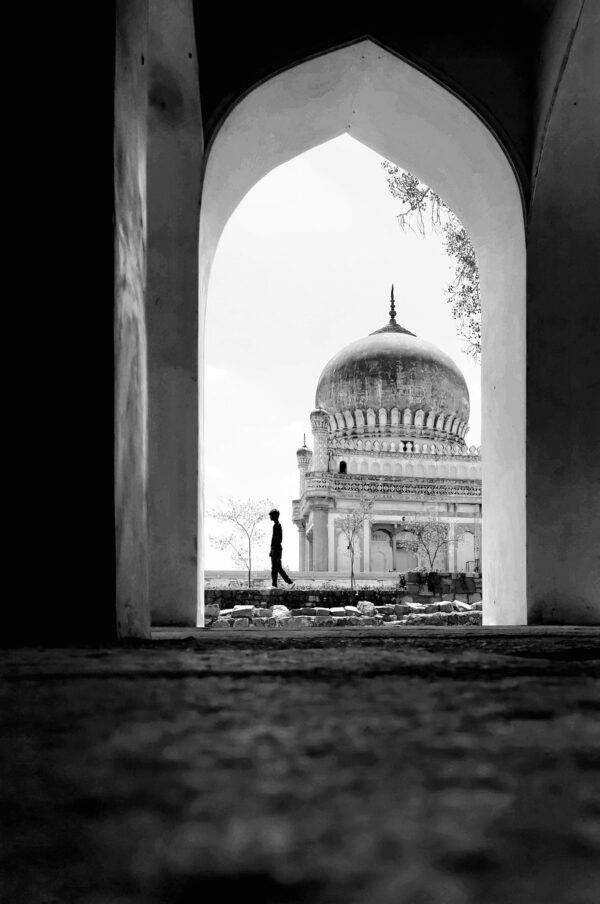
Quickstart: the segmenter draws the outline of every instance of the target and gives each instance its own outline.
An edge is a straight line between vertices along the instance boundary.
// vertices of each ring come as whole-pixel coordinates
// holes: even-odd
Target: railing
[[[456,457],[481,460],[481,447],[461,445],[457,443],[436,441],[423,442],[408,440],[389,441],[376,439],[339,438],[334,436],[329,438],[329,449],[337,454],[347,452],[359,455],[373,453],[380,455],[410,457],[416,456],[420,459],[427,457],[438,459],[445,457]]]
[[[309,495],[354,494],[366,492],[378,497],[385,496],[414,496],[418,497],[443,495],[481,498],[481,481],[474,479],[400,477],[369,475],[343,475],[325,472],[308,472],[305,481],[305,496]]]

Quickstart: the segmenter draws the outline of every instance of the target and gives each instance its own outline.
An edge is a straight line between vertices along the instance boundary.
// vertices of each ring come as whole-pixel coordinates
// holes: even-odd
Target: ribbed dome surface
[[[457,366],[448,355],[434,345],[413,335],[395,322],[394,309],[387,326],[346,346],[327,363],[319,379],[315,404],[337,420],[340,428],[362,427],[361,432],[368,432],[367,412],[374,412],[369,416],[370,426],[434,426],[448,433],[464,435],[469,416],[469,394],[465,379]]]

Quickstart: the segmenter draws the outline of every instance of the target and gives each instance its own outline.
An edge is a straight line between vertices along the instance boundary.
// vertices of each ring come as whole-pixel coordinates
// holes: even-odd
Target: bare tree
[[[390,193],[404,205],[397,218],[403,230],[407,228],[424,238],[429,228],[432,232],[443,234],[445,251],[453,261],[455,278],[446,288],[446,300],[450,304],[452,315],[458,324],[458,333],[465,342],[465,352],[477,360],[481,352],[481,306],[479,273],[474,248],[464,227],[438,194],[412,174],[387,161],[382,164],[387,173],[387,182]]]
[[[364,527],[364,523],[371,511],[373,506],[373,498],[371,494],[365,493],[361,493],[353,508],[345,514],[339,522],[340,528],[343,535],[347,541],[347,548],[349,552],[350,562],[350,575],[351,589],[355,589],[354,564],[357,542],[362,534]]]
[[[228,532],[221,536],[211,536],[211,543],[216,549],[228,551],[235,564],[248,571],[248,587],[251,586],[253,551],[258,543],[262,542],[265,538],[267,531],[268,512],[273,506],[270,500],[266,499],[253,500],[253,499],[242,500],[231,497],[220,498],[220,508],[208,512],[211,517],[228,526]]]
[[[403,529],[411,534],[413,539],[407,538],[404,546],[423,557],[429,565],[429,571],[433,571],[435,562],[438,556],[451,548],[454,542],[450,535],[450,524],[435,518],[430,519],[408,518],[403,521]]]

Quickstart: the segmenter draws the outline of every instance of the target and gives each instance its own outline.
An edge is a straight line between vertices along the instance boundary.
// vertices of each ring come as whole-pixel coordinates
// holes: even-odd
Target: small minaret
[[[313,454],[312,458],[311,471],[327,471],[329,463],[328,448],[329,418],[327,412],[323,409],[316,409],[311,413],[310,417],[313,435]]]
[[[304,433],[303,446],[296,452],[299,472],[299,492],[300,498],[303,494],[305,489],[305,483],[306,473],[310,466],[313,452],[306,446],[306,436]]]

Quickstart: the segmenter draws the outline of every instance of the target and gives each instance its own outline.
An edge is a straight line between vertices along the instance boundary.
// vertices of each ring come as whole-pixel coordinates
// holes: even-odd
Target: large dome
[[[465,379],[458,367],[445,352],[396,324],[393,289],[389,323],[380,330],[345,347],[328,362],[320,377],[316,393],[316,407],[324,409],[329,414],[332,431],[350,434],[376,434],[443,439],[463,444],[469,417],[469,394]]]

